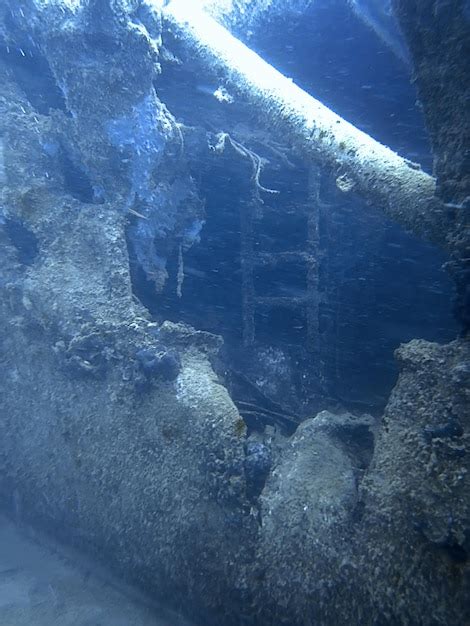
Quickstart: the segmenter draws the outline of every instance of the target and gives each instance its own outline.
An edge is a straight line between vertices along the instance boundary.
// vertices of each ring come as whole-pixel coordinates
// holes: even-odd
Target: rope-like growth
[[[238,155],[251,161],[253,171],[251,180],[254,183],[256,192],[261,191],[272,194],[279,194],[279,191],[264,187],[260,182],[260,177],[263,166],[267,163],[267,160],[263,158],[256,153],[234,139],[226,132],[217,133],[217,143],[212,147],[215,152],[220,153],[224,152],[227,140]]]

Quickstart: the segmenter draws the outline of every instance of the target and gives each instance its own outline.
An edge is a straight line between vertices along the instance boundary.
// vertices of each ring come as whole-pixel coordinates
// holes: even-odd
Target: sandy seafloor
[[[0,514],[0,626],[191,626],[188,622],[177,615],[150,605],[149,601],[133,589],[120,582],[102,567],[45,537],[23,527],[16,526]]]

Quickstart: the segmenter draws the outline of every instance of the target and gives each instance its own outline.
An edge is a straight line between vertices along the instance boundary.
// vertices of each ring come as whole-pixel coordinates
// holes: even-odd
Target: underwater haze
[[[468,112],[470,36],[467,2],[453,0],[0,0],[0,617],[0,626],[281,626],[457,626],[470,620],[470,343],[470,197]]]

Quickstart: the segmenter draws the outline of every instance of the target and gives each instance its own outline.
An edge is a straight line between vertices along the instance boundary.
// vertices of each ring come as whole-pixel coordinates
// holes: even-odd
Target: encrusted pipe
[[[444,243],[446,234],[445,217],[441,204],[435,197],[435,179],[421,170],[419,166],[408,161],[340,117],[266,62],[209,15],[186,0],[171,0],[163,10],[165,19],[171,30],[184,41],[210,71],[223,79],[226,87],[250,102],[275,132],[290,140],[309,159],[330,167],[335,173],[338,187],[345,192],[355,192],[406,228],[437,243]]]

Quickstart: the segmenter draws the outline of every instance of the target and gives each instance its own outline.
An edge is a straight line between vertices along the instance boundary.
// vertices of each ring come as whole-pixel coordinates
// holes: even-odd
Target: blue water
[[[328,292],[320,311],[320,328],[325,349],[327,393],[343,400],[381,405],[387,398],[397,374],[392,352],[400,343],[416,337],[439,341],[449,341],[458,330],[452,311],[453,286],[442,267],[446,260],[445,254],[408,233],[357,198],[338,194],[326,171],[322,173],[323,200],[328,206],[321,214],[320,241],[320,288]],[[367,15],[358,2],[353,11],[344,1],[317,1],[302,14],[274,14],[267,28],[262,24],[247,32],[246,27],[234,26],[236,32],[267,61],[344,118],[394,150],[432,173],[432,155],[421,109],[412,81],[410,63],[389,44],[370,24],[370,17],[380,3],[371,3]],[[240,305],[240,267],[236,252],[240,249],[239,217],[234,186],[243,186],[247,174],[221,163],[202,179],[208,217],[201,234],[201,244],[187,251],[186,264],[198,271],[188,276],[182,300],[174,301],[169,290],[163,306],[174,319],[181,317],[195,326],[222,333],[229,344],[239,343],[242,323]],[[263,185],[281,189],[281,195],[264,198],[267,204],[275,207],[276,214],[263,220],[256,246],[261,250],[285,251],[305,248],[306,220],[289,212],[291,204],[305,202],[306,172],[301,163],[293,171],[276,162],[274,172],[268,166],[263,173]],[[203,83],[183,67],[170,66],[163,71],[162,96],[178,119],[191,126],[196,118],[221,114],[212,94],[217,84]],[[256,335],[262,345],[276,345],[304,365],[305,319],[300,313],[274,310],[260,313]],[[258,282],[268,295],[300,295],[305,289],[305,277],[299,267],[291,266],[259,276]],[[230,124],[250,124],[251,111],[233,106],[224,112]],[[161,306],[149,298],[148,290],[138,280],[143,299],[155,311]],[[310,362],[300,376],[315,376],[315,364]],[[404,46],[390,17],[389,27],[399,46]],[[186,92],[192,92],[189,109]],[[271,159],[274,154],[264,151],[263,156]],[[387,11],[381,17],[385,29]]]
[[[33,394],[25,404],[34,432],[49,432],[62,467],[44,470],[50,452],[12,431],[19,453],[4,463],[0,444],[0,468],[26,482],[19,485],[0,475],[0,506],[6,497],[18,523],[28,508],[55,537],[111,554],[112,566],[149,590],[157,570],[160,584],[185,569],[174,589],[178,610],[183,596],[203,588],[226,557],[216,549],[222,519],[231,542],[239,527],[251,539],[264,533],[258,499],[301,425],[322,411],[368,417],[357,429],[364,441],[348,440],[350,458],[362,456],[350,475],[354,498],[373,451],[373,435],[400,374],[394,354],[401,344],[417,338],[444,344],[458,336],[460,327],[453,310],[454,286],[446,269],[447,253],[386,217],[380,208],[355,194],[339,191],[335,174],[321,160],[313,166],[277,128],[181,42],[158,12],[166,2],[145,2],[4,0],[0,5],[0,71],[10,87],[0,105],[16,94],[19,102],[0,131],[0,234],[6,253],[0,284],[8,317],[4,341],[9,356],[0,361],[21,405],[23,394]],[[434,157],[414,81],[412,61],[388,0],[317,0],[234,2],[223,20],[232,33],[283,74],[349,122],[432,175]],[[64,384],[43,388],[15,362],[15,344],[42,371],[41,355]],[[226,590],[222,579],[220,595],[240,608],[240,624],[269,625],[242,616],[252,600],[249,589]],[[203,522],[192,510],[170,517],[187,495],[194,496],[194,484],[204,484],[194,501],[208,502]],[[81,457],[82,444],[97,464],[88,475],[112,513],[96,504]],[[221,396],[238,418],[235,437],[216,410]],[[220,611],[205,598],[193,600],[197,622],[206,609]],[[173,546],[158,524],[167,514],[175,542]],[[197,450],[193,468],[175,466],[186,450],[188,459]],[[113,462],[103,468],[100,454],[104,440]],[[184,546],[193,531],[198,560]],[[68,496],[58,503],[53,493],[58,483]],[[176,331],[162,325],[167,321],[189,325]],[[26,458],[31,474],[13,469]],[[449,533],[435,544],[453,548]],[[151,491],[168,466],[161,491]],[[256,585],[267,573],[249,570]],[[205,386],[222,390],[208,401]],[[56,592],[45,589],[46,602],[56,602]],[[189,408],[184,403],[195,390],[200,394]],[[185,423],[163,423],[173,413]],[[101,316],[111,302],[112,321]],[[97,619],[80,626],[112,623]],[[28,488],[37,479],[44,491]],[[0,626],[3,603],[0,569]],[[161,532],[152,552],[155,527]],[[94,506],[100,513],[95,529]]]

